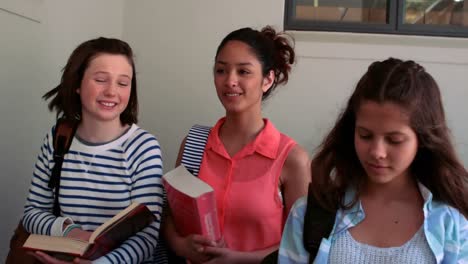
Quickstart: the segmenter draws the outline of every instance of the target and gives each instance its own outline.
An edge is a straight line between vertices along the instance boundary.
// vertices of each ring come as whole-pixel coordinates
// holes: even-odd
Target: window
[[[289,30],[334,31],[378,33],[447,36],[468,37],[468,0],[286,0],[285,13],[285,22],[284,29]]]

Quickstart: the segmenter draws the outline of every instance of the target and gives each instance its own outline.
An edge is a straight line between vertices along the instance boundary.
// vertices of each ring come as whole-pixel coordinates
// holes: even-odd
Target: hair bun
[[[277,33],[274,28],[268,25],[269,26],[266,26],[260,31],[262,35],[263,35],[268,38],[274,40],[276,40],[277,36]]]

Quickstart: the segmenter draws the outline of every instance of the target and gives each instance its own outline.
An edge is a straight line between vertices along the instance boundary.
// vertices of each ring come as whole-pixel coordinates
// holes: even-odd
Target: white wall
[[[392,57],[415,60],[425,67],[428,72],[432,74],[440,86],[449,125],[452,130],[457,149],[466,167],[468,163],[468,139],[466,118],[468,111],[466,106],[468,75],[468,39],[457,39],[428,37],[375,35],[344,33],[312,33],[294,32],[299,60],[293,77],[287,88],[288,92],[280,94],[272,100],[277,105],[268,111],[275,119],[280,124],[291,134],[296,133],[296,137],[312,154],[324,135],[333,124],[359,79],[364,73],[371,62]],[[296,118],[290,118],[290,114],[284,114],[284,109],[290,109]],[[305,113],[309,113],[304,117],[307,122],[300,118]]]
[[[218,44],[225,35],[235,29],[245,26],[259,28],[269,23],[280,29],[283,22],[284,0],[230,1],[206,0],[202,1],[126,1],[123,34],[136,51],[141,111],[141,125],[157,135],[162,145],[166,170],[173,168],[180,142],[192,124],[197,123],[211,125],[224,114],[216,96],[212,79],[213,58]],[[439,80],[444,98],[449,122],[452,127],[458,149],[465,164],[468,164],[468,134],[464,133],[468,128],[464,118],[468,112],[464,101],[468,95],[468,91],[465,87],[468,80],[468,39],[329,33],[310,33],[292,32],[296,39],[298,62],[292,73],[289,84],[284,87],[278,87],[277,94],[265,103],[264,114],[273,120],[278,128],[293,137],[312,154],[323,136],[333,123],[357,81],[372,61],[392,56],[418,60]]]
[[[60,77],[60,72],[72,50],[79,44],[85,40],[102,35],[114,37],[122,37],[123,7],[124,0],[108,0],[104,1],[84,0],[77,1],[69,0],[0,0],[0,109],[1,113],[0,146],[3,153],[0,163],[2,179],[0,187],[0,195],[2,218],[0,222],[0,260],[2,264],[7,254],[8,244],[14,228],[21,216],[35,161],[43,138],[53,122],[55,115],[48,113],[47,104],[40,98],[43,94],[57,85]]]
[[[136,59],[139,85],[140,125],[156,134],[162,146],[165,170],[173,168],[179,145],[191,125],[195,123],[211,125],[224,114],[216,96],[212,80],[212,70],[214,54],[217,46],[226,33],[243,26],[251,26],[258,27],[267,23],[282,25],[283,0],[260,0],[218,1],[214,0],[194,1],[130,1],[126,1],[124,23],[124,38],[128,40],[136,52]]]

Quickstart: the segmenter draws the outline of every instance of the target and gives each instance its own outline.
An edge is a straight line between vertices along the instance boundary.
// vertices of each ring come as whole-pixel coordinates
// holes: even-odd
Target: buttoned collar
[[[336,223],[333,233],[338,233],[354,226],[361,222],[365,217],[365,213],[362,207],[361,201],[359,199],[351,208],[344,210],[338,210],[337,214]],[[421,194],[424,200],[424,206],[423,208],[425,216],[427,215],[429,210],[431,210],[432,198],[433,196],[429,189],[422,184],[423,183],[418,182],[418,187]],[[349,187],[346,192],[344,199],[345,205],[351,203],[355,197],[356,193],[355,188]]]
[[[277,157],[280,140],[280,133],[267,118],[263,119],[264,123],[264,127],[263,128],[253,141],[249,143],[232,158],[241,158],[252,154],[256,152],[268,158],[273,159]],[[206,148],[211,149],[217,153],[228,158],[230,158],[225,149],[224,145],[221,140],[219,136],[219,131],[222,125],[225,121],[225,117],[219,120],[213,128],[211,132],[212,136],[208,140]]]

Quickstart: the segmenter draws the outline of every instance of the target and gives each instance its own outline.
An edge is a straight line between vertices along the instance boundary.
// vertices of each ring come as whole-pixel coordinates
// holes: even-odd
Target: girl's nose
[[[116,93],[117,85],[113,84],[114,83],[109,83],[106,87],[104,91],[104,95],[109,96],[114,96]]]
[[[226,85],[229,87],[236,87],[238,85],[238,81],[237,74],[233,71],[228,74],[227,73],[226,81]]]
[[[375,140],[377,141],[372,142],[370,146],[370,154],[374,159],[378,160],[386,158],[387,155],[385,143],[380,140]]]

